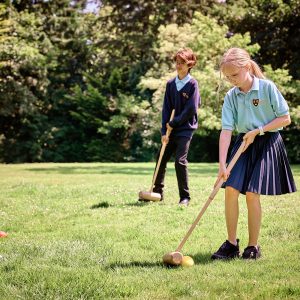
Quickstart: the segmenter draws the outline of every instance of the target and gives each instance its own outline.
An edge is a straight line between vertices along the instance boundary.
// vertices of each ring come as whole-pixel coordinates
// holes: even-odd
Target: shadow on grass
[[[110,207],[111,205],[107,202],[100,202],[100,203],[92,205],[90,208],[91,209],[106,208]]]
[[[140,201],[136,200],[136,202],[134,202],[126,203],[126,206],[141,207],[153,204],[153,202],[149,201]]]
[[[134,202],[124,204],[120,204],[114,205],[110,204],[107,202],[102,202],[95,204],[94,204],[89,208],[92,209],[100,209],[114,207],[124,207],[124,205],[128,206],[137,207],[141,207],[149,205],[150,202],[141,202],[137,200]]]
[[[130,166],[126,167],[123,163],[118,164],[116,163],[109,166],[105,165],[93,166],[88,166],[88,164],[85,166],[54,166],[35,168],[27,168],[26,171],[47,173],[70,174],[114,174],[137,175],[147,175],[152,176],[154,171],[154,163],[146,167],[145,166],[141,167],[137,164],[136,166]],[[194,166],[189,168],[189,174],[204,174],[208,176],[212,175],[213,177],[218,172],[217,165],[212,165],[210,166]],[[167,171],[168,174],[175,174],[175,171],[174,167],[170,165]]]
[[[213,254],[210,253],[198,253],[192,256],[192,257],[196,265],[202,265],[209,264],[213,262],[211,259],[211,255]]]
[[[162,262],[156,261],[157,262],[143,261],[133,261],[131,262],[124,263],[120,262],[114,263],[107,266],[108,269],[127,268],[136,268],[134,267],[143,268],[151,268],[162,267],[164,266]]]
[[[160,267],[168,269],[174,269],[182,267],[180,266],[176,266],[164,265],[162,261],[151,262],[149,261],[134,261],[130,262],[126,262],[126,263],[121,262],[113,263],[107,266],[107,269],[128,268],[136,268],[134,267],[141,268],[153,268]],[[195,265],[203,265],[213,263],[213,262],[210,257],[211,257],[211,253],[196,253],[198,254],[192,256],[193,259],[195,263]]]

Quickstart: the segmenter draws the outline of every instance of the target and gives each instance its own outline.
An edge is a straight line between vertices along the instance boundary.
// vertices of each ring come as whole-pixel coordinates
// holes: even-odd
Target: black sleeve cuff
[[[168,124],[173,128],[175,128],[177,124],[173,119],[171,122],[170,120]]]

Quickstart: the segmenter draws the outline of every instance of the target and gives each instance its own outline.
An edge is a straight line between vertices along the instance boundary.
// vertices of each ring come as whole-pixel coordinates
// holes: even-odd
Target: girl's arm
[[[278,128],[285,127],[291,124],[291,122],[290,115],[283,115],[285,116],[278,117],[262,127],[262,128],[264,132],[271,131]]]
[[[222,176],[224,180],[225,181],[226,181],[229,175],[226,171],[226,162],[228,150],[231,141],[232,131],[223,129],[221,132],[219,140],[219,172],[217,182]]]
[[[264,132],[271,131],[275,129],[287,126],[291,123],[290,115],[286,115],[276,118],[267,124],[263,126],[262,127],[262,128]],[[253,144],[254,139],[260,132],[259,128],[257,128],[245,134],[243,138],[246,142],[244,150],[245,151],[252,142]]]

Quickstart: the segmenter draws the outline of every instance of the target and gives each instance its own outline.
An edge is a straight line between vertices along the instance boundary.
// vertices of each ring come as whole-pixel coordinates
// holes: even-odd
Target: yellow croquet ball
[[[194,261],[192,257],[188,256],[183,256],[183,258],[181,264],[183,267],[192,267],[194,265]]]

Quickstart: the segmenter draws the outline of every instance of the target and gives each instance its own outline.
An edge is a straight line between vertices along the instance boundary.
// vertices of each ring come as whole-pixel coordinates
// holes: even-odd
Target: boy
[[[167,82],[164,99],[162,113],[162,125],[161,132],[162,136],[161,140],[167,144],[161,163],[154,186],[153,192],[160,193],[163,201],[164,180],[167,163],[173,154],[175,154],[175,166],[179,192],[179,205],[187,206],[190,201],[190,196],[188,184],[187,156],[193,133],[198,128],[198,123],[197,110],[200,105],[200,96],[197,82],[190,74],[190,70],[196,65],[196,56],[190,48],[182,48],[172,57],[176,65],[177,76]],[[173,120],[169,121],[173,109],[175,109],[175,116]],[[166,135],[167,128],[172,129],[169,138]]]

